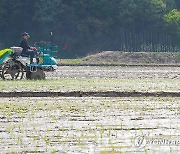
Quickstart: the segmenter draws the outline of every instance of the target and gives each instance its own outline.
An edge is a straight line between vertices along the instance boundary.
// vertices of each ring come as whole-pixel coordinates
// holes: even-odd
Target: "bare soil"
[[[90,55],[84,58],[83,59],[84,62],[89,63],[111,63],[130,64],[177,64],[179,63],[180,65],[180,53],[178,52],[174,53],[170,52],[169,53],[165,52],[130,52],[112,51],[105,51],[92,55]]]
[[[0,92],[0,97],[9,97],[7,98],[14,97],[50,97],[180,97],[180,92],[147,92],[143,92],[129,91],[131,92],[126,91],[122,92],[118,91],[82,91],[58,92],[52,92],[54,91],[48,92],[49,91],[43,92],[23,91],[21,92]]]
[[[57,70],[55,72],[51,72],[47,73],[46,74],[48,78],[117,78],[124,79],[143,78],[170,78],[168,79],[180,78],[180,67],[154,67],[148,66],[150,67],[136,66],[111,66],[65,66],[59,66]]]

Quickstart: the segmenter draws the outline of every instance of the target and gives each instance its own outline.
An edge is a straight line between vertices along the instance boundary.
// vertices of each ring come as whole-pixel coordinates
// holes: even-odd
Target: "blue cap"
[[[29,37],[31,36],[26,32],[25,31],[22,35],[22,36],[26,36],[25,35]]]

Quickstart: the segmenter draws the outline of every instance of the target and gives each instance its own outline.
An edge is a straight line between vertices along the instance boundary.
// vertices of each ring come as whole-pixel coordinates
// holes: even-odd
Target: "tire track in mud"
[[[0,97],[180,97],[180,92],[138,92],[134,91],[130,92],[122,91],[121,92],[115,91],[79,91],[61,92],[37,92],[29,91],[25,91],[23,92],[0,92]]]
[[[157,78],[166,79],[173,79],[180,78],[180,67],[171,67],[149,66],[123,66],[59,66],[55,72],[47,72],[46,74],[47,78],[51,79],[54,78],[58,79],[61,78],[109,78],[128,79],[138,79],[136,78],[143,79],[151,78],[159,79]]]

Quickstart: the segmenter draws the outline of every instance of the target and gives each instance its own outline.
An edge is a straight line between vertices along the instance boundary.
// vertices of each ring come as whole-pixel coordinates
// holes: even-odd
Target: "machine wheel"
[[[0,78],[2,78],[2,66],[4,65],[0,64]]]
[[[31,74],[31,73],[28,69],[26,72],[26,79],[32,79],[30,78],[31,76],[30,77]]]
[[[43,70],[39,68],[36,68],[38,69],[34,72],[27,71],[26,74],[26,78],[29,79],[37,80],[41,80],[45,79],[45,74]]]
[[[9,79],[13,80],[13,79],[17,80],[21,80],[23,78],[24,74],[24,69],[21,63],[17,61],[9,60],[4,64],[3,63],[2,70],[2,79]]]

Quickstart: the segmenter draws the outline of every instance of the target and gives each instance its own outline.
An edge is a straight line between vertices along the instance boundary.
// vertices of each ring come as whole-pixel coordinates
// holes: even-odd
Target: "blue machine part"
[[[38,63],[29,64],[26,66],[31,67],[41,67],[42,68],[51,67],[55,68],[53,67],[57,66],[57,62],[55,58],[50,56],[49,54],[44,54],[41,56],[39,57],[42,58],[42,62],[41,60],[40,63],[36,64]]]
[[[44,54],[43,56],[43,60],[42,65],[57,65],[57,63],[56,59],[52,57],[48,54]]]

